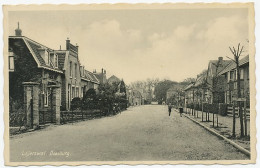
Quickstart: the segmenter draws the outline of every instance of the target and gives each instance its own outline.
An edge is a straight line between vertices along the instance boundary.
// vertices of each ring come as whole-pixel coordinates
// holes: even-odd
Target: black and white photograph
[[[3,5],[4,27],[4,70],[5,84],[4,88],[5,156],[5,164],[13,166],[28,165],[58,165],[151,164],[247,164],[256,162],[256,125],[255,70],[254,3],[243,3],[187,4],[169,3],[167,4],[124,4],[38,5]]]

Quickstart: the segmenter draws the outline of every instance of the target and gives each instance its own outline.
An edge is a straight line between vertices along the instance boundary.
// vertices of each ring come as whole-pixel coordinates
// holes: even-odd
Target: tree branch
[[[230,46],[229,48],[230,50],[235,57],[235,54],[231,48]]]
[[[240,51],[240,44],[239,42],[237,51],[236,55],[238,56],[238,55]]]
[[[234,62],[236,63],[237,62],[233,59],[227,56],[225,56]]]
[[[243,45],[240,51],[239,56],[240,58],[240,56],[243,51],[243,47],[244,47]]]

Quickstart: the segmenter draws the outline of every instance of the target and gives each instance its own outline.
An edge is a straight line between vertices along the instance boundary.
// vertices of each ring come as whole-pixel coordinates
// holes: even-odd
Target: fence
[[[68,122],[73,122],[79,120],[91,119],[96,118],[100,118],[100,117],[108,115],[108,113],[98,110],[89,110],[85,111],[61,111],[60,116],[61,114],[61,124],[64,124]]]
[[[227,104],[221,103],[220,104],[220,105],[216,103],[211,104],[207,103],[203,103],[203,112],[213,113],[215,114],[219,114],[223,116],[227,116],[225,115],[232,116],[233,114],[233,106]],[[194,109],[198,111],[202,111],[202,104],[187,104],[186,107],[190,109]],[[247,119],[250,119],[250,108],[246,108],[246,113]],[[235,108],[235,113],[238,117],[239,116],[238,109],[237,105]],[[242,110],[244,110],[244,107],[242,107]],[[220,107],[220,110],[219,108]]]
[[[233,106],[228,106],[227,109],[227,115],[232,116],[233,114]],[[246,108],[246,115],[247,119],[250,119],[250,109],[248,108]],[[238,109],[238,107],[235,107],[235,115],[239,116]],[[244,110],[244,108],[241,109]]]
[[[207,112],[217,114],[219,114],[223,116],[227,115],[227,109],[228,105],[227,104],[219,103],[221,104],[215,103],[211,104],[207,103],[203,103],[203,112]],[[202,104],[187,104],[187,106],[186,107],[191,109],[195,109],[197,111],[202,111]],[[219,109],[220,106],[220,111]]]

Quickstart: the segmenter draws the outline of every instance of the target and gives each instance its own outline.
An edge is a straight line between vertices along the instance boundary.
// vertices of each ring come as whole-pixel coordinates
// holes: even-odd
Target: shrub
[[[72,99],[71,104],[71,109],[73,110],[77,110],[81,109],[82,104],[82,100],[78,97],[76,97]]]

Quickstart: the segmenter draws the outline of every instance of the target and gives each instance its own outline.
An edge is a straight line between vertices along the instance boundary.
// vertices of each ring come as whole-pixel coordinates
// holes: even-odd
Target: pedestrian
[[[169,117],[171,114],[172,106],[170,102],[169,104],[168,107]]]

